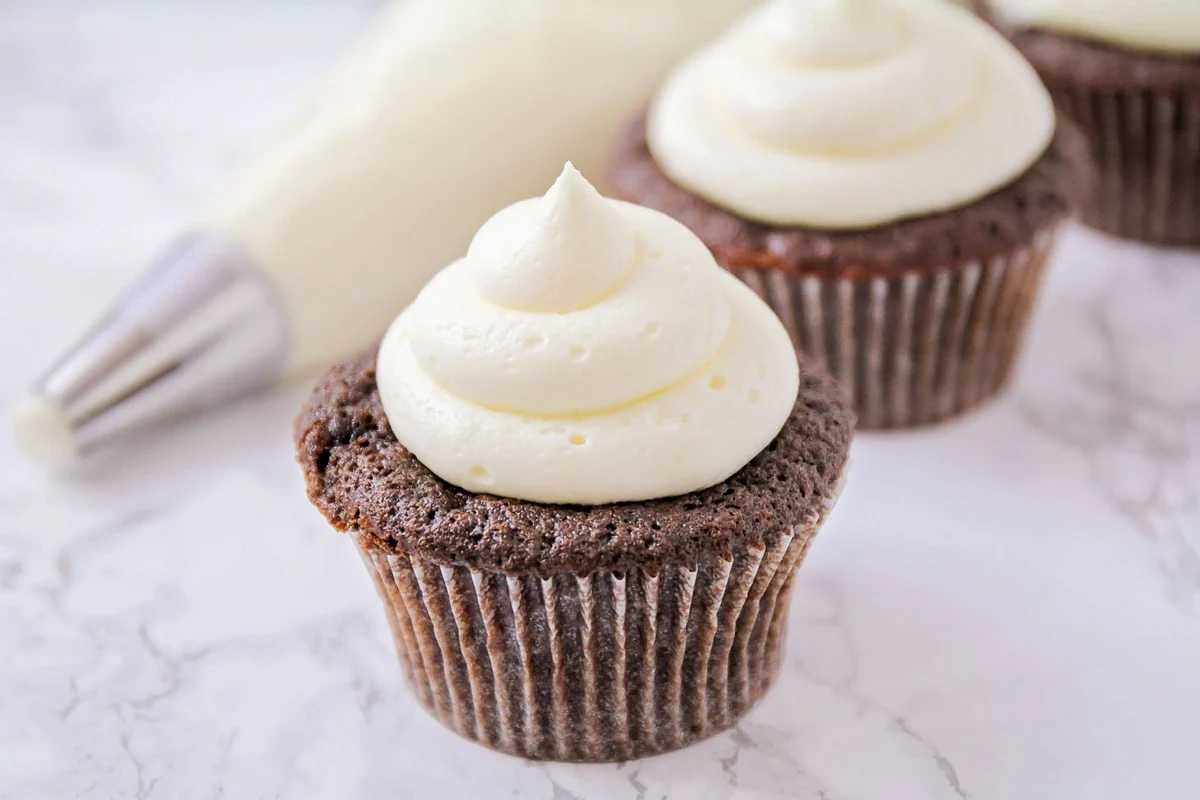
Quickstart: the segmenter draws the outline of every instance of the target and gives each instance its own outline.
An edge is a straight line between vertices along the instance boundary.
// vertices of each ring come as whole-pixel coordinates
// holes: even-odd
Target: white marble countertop
[[[584,766],[531,763],[496,754],[456,738],[421,713],[402,685],[381,612],[349,542],[330,533],[304,499],[288,428],[304,388],[276,392],[138,443],[101,468],[66,482],[48,479],[17,457],[7,431],[0,433],[0,798],[444,798],[935,800],[1195,798],[1200,790],[1200,258],[1143,250],[1074,231],[1049,277],[1015,386],[1002,400],[958,423],[918,434],[860,436],[848,490],[797,580],[785,673],[766,701],[734,730],[682,752],[623,765]],[[0,10],[0,399],[7,406],[209,194],[238,157],[267,133],[365,21],[371,3],[92,4],[10,0]]]

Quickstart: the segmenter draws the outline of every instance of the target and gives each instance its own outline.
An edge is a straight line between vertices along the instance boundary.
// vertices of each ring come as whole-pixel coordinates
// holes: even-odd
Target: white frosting
[[[671,496],[708,487],[736,473],[776,436],[795,405],[799,369],[793,347],[778,318],[752,291],[718,267],[706,247],[683,225],[656,211],[603,198],[569,163],[546,196],[519,202],[498,213],[478,231],[465,257],[442,270],[388,330],[378,354],[377,379],[384,408],[397,439],[438,476],[465,489],[538,502],[596,504]]]
[[[934,0],[775,0],[746,16],[726,36],[698,52],[667,80],[648,117],[649,144],[659,166],[682,186],[745,217],[772,224],[841,229],[861,228],[965,205],[1016,179],[1043,154],[1054,132],[1054,113],[1050,97],[1031,67],[1003,38],[965,10]]]
[[[1005,19],[1021,25],[1062,32],[1142,50],[1182,55],[1200,53],[1200,0],[989,0],[989,5]]]

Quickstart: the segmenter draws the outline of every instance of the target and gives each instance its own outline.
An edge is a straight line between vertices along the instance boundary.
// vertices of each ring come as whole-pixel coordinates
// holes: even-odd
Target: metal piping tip
[[[17,443],[31,459],[53,469],[63,469],[98,448],[133,431],[218,404],[278,380],[286,367],[290,338],[288,318],[273,286],[243,251],[231,242],[210,234],[194,234],[182,240],[155,263],[146,275],[36,384],[32,392],[12,410]]]

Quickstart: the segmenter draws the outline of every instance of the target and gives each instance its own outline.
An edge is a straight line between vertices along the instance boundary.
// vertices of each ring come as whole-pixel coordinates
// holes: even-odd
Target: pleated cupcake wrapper
[[[1038,234],[1030,246],[994,258],[921,273],[859,281],[808,274],[800,275],[769,269],[733,270],[777,312],[799,349],[831,372],[852,400],[861,429],[911,427],[935,423],[965,411],[998,393],[1007,381],[1019,351],[1045,263],[1059,230],[1059,225]]]
[[[1200,96],[1159,92],[1098,92],[1082,88],[1054,87],[1052,91],[1057,106],[1085,132],[1097,167],[1096,184],[1084,214],[1085,223],[1111,234],[1163,245],[1190,247],[1200,246]]]
[[[743,549],[730,559],[705,555],[695,565],[599,572],[584,576],[491,573],[378,551],[360,534],[354,537],[384,604],[404,676],[425,709],[449,728],[488,747],[527,758],[572,761],[618,761],[679,748],[735,724],[769,689],[780,669],[792,579],[836,495],[831,495],[819,517],[780,535],[765,546]]]

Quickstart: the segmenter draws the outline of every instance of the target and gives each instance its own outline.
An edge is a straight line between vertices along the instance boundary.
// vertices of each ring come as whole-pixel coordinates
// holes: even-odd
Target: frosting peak
[[[833,228],[862,228],[965,205],[1019,177],[1044,151],[1055,129],[1052,102],[1034,71],[1004,39],[971,14],[940,0],[773,0],[745,17],[724,36],[686,61],[665,83],[647,118],[649,144],[659,166],[680,185],[747,218],[773,224]]]
[[[378,354],[377,379],[384,408],[398,440],[439,477],[463,488],[538,502],[596,504],[675,495],[711,486],[737,472],[775,437],[790,413],[798,391],[798,367],[791,341],[772,311],[753,292],[720,268],[698,238],[679,223],[658,212],[601,197],[570,164],[544,197],[520,202],[499,212],[479,230],[465,257],[441,271],[386,333]]]
[[[503,308],[541,312],[568,312],[589,306],[615,290],[628,276],[634,265],[636,239],[629,223],[569,163],[544,197],[520,201],[497,214],[479,230],[469,248],[467,260],[474,286],[485,299]]]
[[[779,55],[797,65],[815,67],[846,66],[887,56],[899,48],[905,36],[903,20],[896,10],[880,0],[788,0],[780,8],[779,23],[766,32]]]

